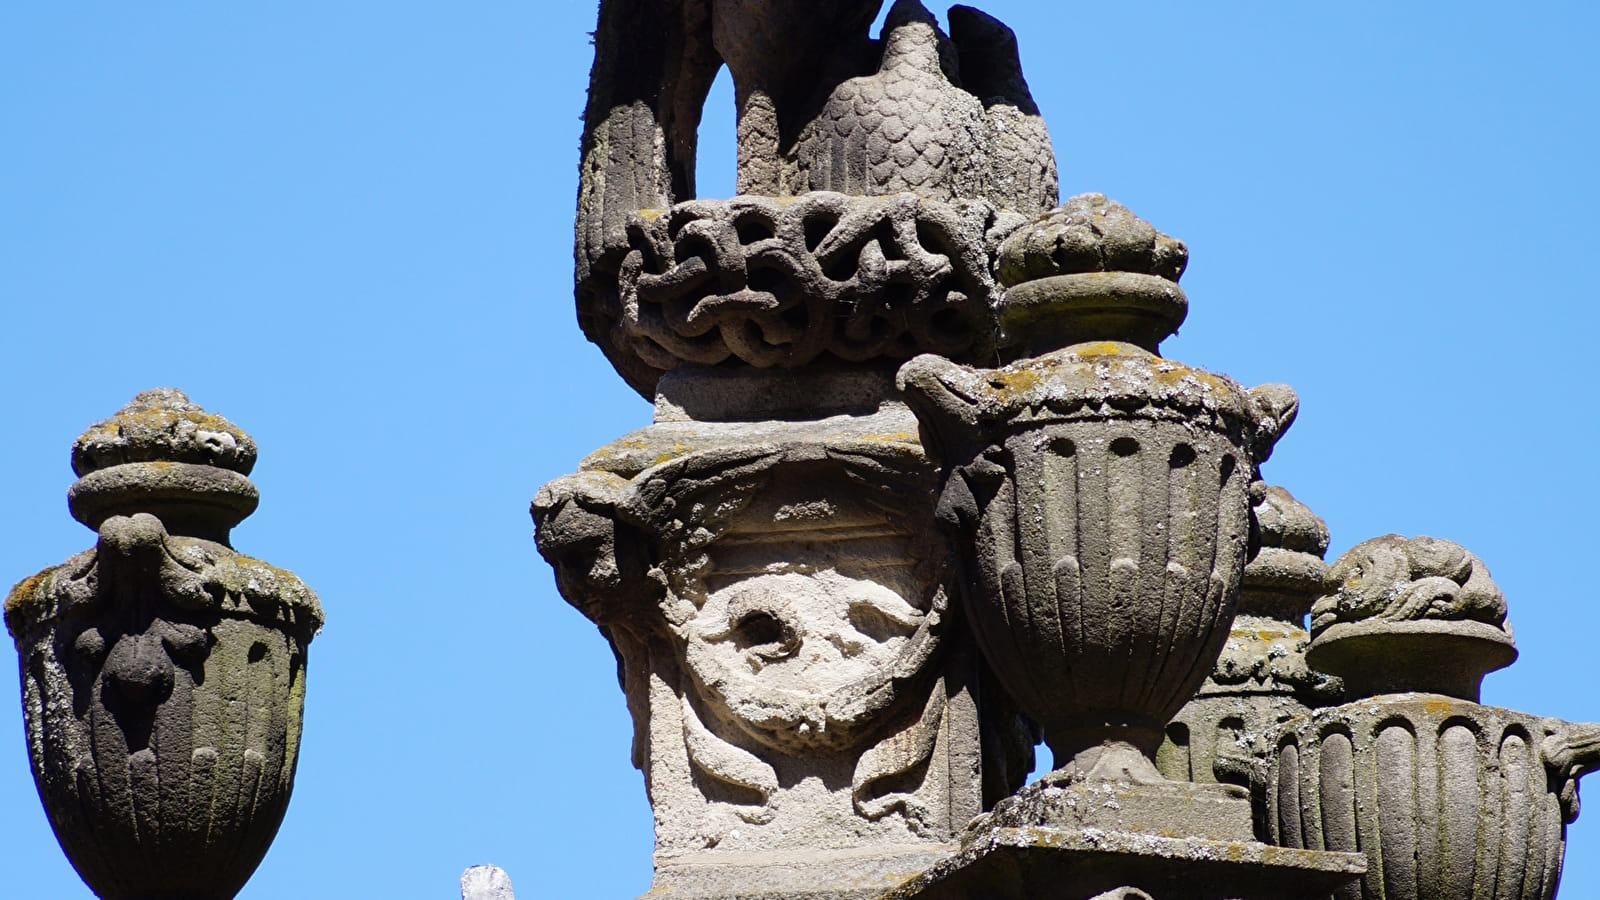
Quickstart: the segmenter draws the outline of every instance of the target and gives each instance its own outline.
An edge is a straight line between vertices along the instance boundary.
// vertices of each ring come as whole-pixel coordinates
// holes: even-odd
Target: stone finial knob
[[[1174,333],[1187,315],[1187,298],[1177,284],[1187,264],[1187,247],[1101,194],[1079,194],[1013,234],[1000,245],[998,263],[999,281],[1008,287],[998,312],[1005,339],[1034,355],[1075,343],[1101,340],[1124,341],[1155,353],[1160,341]]]
[[[1326,523],[1283,488],[1272,484],[1266,488],[1264,498],[1254,505],[1254,515],[1260,534],[1261,548],[1244,569],[1240,613],[1269,615],[1293,622],[1302,622],[1312,603],[1322,590],[1328,567],[1323,560],[1330,538]]]
[[[223,417],[206,412],[178,389],[158,388],[142,392],[113,416],[91,426],[74,442],[71,465],[80,478],[68,491],[69,507],[75,519],[97,531],[109,517],[150,513],[161,520],[169,533],[227,543],[229,530],[256,509],[259,493],[247,477],[254,464],[258,449],[249,435]]]
[[[1431,692],[1477,702],[1483,675],[1513,663],[1517,655],[1510,628],[1506,621],[1506,601],[1481,560],[1459,545],[1435,538],[1388,535],[1366,541],[1346,552],[1329,568],[1324,594],[1313,606],[1308,662],[1314,667],[1343,677],[1351,699],[1384,693]]]
[[[512,884],[507,873],[502,869],[493,865],[476,865],[465,870],[461,878],[461,892],[462,900],[514,900]]]

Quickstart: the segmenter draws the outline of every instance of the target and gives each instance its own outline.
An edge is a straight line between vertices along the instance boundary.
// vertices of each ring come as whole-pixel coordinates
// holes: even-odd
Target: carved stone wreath
[[[797,368],[829,356],[849,362],[897,361],[928,351],[953,359],[983,361],[992,353],[994,334],[987,239],[998,215],[985,201],[932,202],[907,193],[888,197],[853,197],[830,192],[813,192],[796,198],[738,197],[724,201],[694,200],[661,212],[645,210],[633,216],[626,229],[627,246],[608,250],[579,286],[579,318],[589,339],[599,344],[633,387],[650,397],[659,374],[682,364]]]

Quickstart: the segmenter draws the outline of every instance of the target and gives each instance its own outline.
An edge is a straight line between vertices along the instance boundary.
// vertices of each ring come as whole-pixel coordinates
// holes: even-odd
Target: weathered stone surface
[[[115,417],[91,427],[74,447],[73,465],[82,477],[71,494],[74,514],[100,533],[97,546],[17,584],[5,603],[5,619],[19,651],[30,755],[41,797],[63,849],[86,882],[105,900],[164,897],[227,900],[243,886],[274,837],[289,799],[301,729],[306,646],[323,622],[316,596],[290,573],[237,553],[227,543],[228,529],[255,506],[255,489],[244,476],[255,458],[254,442],[225,419],[207,414],[176,390],[144,392]]]
[[[635,761],[645,773],[657,819],[655,893],[702,897],[787,896],[775,884],[805,885],[805,896],[887,887],[930,864],[985,805],[1015,789],[1031,764],[1032,737],[1003,700],[983,696],[986,675],[965,639],[949,636],[948,551],[932,523],[933,475],[916,441],[914,419],[903,405],[871,392],[872,378],[842,377],[855,414],[743,422],[753,408],[768,410],[761,391],[729,383],[768,375],[682,372],[663,382],[662,420],[591,456],[580,473],[547,484],[533,503],[541,551],[555,568],[564,596],[603,628],[617,652],[636,728]],[[713,421],[687,419],[691,406]]]
[[[1274,411],[1227,378],[1189,369],[1124,343],[1083,344],[992,371],[976,371],[924,356],[904,366],[899,380],[940,458],[944,478],[938,515],[960,533],[965,609],[984,653],[1009,693],[1041,724],[1061,771],[1160,781],[1151,761],[1166,721],[1182,707],[1211,669],[1233,614],[1249,536],[1249,496],[1256,463],[1284,425]]]
[[[1157,766],[1166,777],[1199,782],[1218,781],[1248,786],[1250,758],[1267,755],[1274,729],[1320,705],[1339,701],[1339,680],[1308,668],[1304,655],[1309,636],[1304,626],[1306,614],[1321,591],[1327,567],[1322,558],[1330,538],[1325,524],[1281,487],[1270,486],[1252,509],[1262,545],[1244,569],[1239,607],[1228,637],[1210,677],[1166,728],[1166,738],[1157,756]]]
[[[1545,900],[1556,895],[1567,823],[1576,813],[1574,767],[1556,765],[1545,749],[1565,746],[1570,726],[1534,716],[1433,694],[1389,694],[1319,711],[1295,722],[1279,739],[1266,776],[1265,815],[1273,842],[1287,847],[1365,852],[1370,865],[1362,884],[1345,889],[1338,898],[1418,898],[1424,900],[1479,896]]]
[[[1436,692],[1476,702],[1484,674],[1511,664],[1517,656],[1506,616],[1506,601],[1481,561],[1457,544],[1428,537],[1408,539],[1395,534],[1367,540],[1346,552],[1329,570],[1325,595],[1313,606],[1311,629],[1314,640],[1307,653],[1310,665],[1344,678],[1351,697],[1406,691]]]
[[[493,865],[480,865],[467,868],[461,878],[461,900],[515,900],[512,884],[508,874],[502,869]]]
[[[1099,194],[1082,194],[1015,230],[1000,245],[997,252],[998,278],[1008,288],[998,314],[1001,344],[1035,356],[1073,343],[1114,337],[1155,353],[1161,341],[1176,331],[1187,315],[1187,297],[1177,284],[1187,264],[1187,247],[1134,215],[1127,208]]]
[[[1092,900],[1142,898],[1157,900],[1299,900],[1326,895],[1361,875],[1365,862],[1359,854],[1315,853],[1252,842],[1235,842],[1089,829],[993,828],[968,841],[962,851],[884,896],[882,900]]]
[[[922,351],[966,359],[987,359],[994,353],[987,232],[997,223],[995,209],[984,202],[934,203],[908,193],[871,198],[816,191],[799,198],[738,197],[725,201],[696,200],[630,217],[625,224],[626,244],[614,267],[594,270],[580,306],[580,322],[634,387],[649,397],[660,374],[683,364],[710,366],[724,363],[795,369],[820,361],[851,363],[903,360]]]
[[[1478,558],[1448,541],[1390,535],[1360,543],[1335,562],[1326,576],[1325,595],[1313,606],[1313,637],[1306,660],[1343,676],[1350,701],[1286,723],[1254,777],[1257,816],[1275,842],[1287,847],[1366,852],[1369,870],[1360,884],[1341,889],[1340,900],[1403,898],[1430,900],[1468,896],[1545,900],[1556,894],[1567,823],[1576,818],[1577,777],[1600,762],[1600,725],[1576,725],[1476,703],[1482,676],[1514,659],[1503,596]]]

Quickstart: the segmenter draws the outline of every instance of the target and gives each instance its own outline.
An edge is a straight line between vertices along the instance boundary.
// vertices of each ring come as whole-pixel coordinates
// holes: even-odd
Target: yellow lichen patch
[[[856,436],[857,440],[873,443],[900,443],[911,444],[920,442],[917,432],[901,431],[889,433],[869,433]]]
[[[665,210],[651,208],[651,209],[639,209],[636,214],[642,219],[648,222],[654,222],[664,214]]]
[[[1087,358],[1108,356],[1119,357],[1129,356],[1127,345],[1113,341],[1097,341],[1076,345],[1073,349],[1073,353],[1078,356]]]
[[[1009,393],[1024,393],[1034,390],[1045,380],[1047,373],[1041,371],[1036,367],[1026,364],[996,370],[990,373],[988,380],[989,387],[997,391]]]
[[[47,588],[59,566],[54,566],[23,579],[13,586],[4,603],[4,618],[9,630],[17,637],[21,628],[42,618],[47,612]]]
[[[1442,717],[1451,713],[1457,708],[1457,702],[1450,700],[1437,699],[1424,701],[1424,709],[1429,715]]]

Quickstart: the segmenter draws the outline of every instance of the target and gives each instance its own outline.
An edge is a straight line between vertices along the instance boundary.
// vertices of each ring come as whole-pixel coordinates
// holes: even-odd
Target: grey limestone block
[[[42,801],[64,852],[90,887],[105,900],[171,897],[228,900],[243,886],[269,847],[289,801],[301,732],[307,646],[324,619],[316,597],[295,575],[234,551],[228,530],[256,506],[256,490],[247,477],[257,448],[246,433],[170,388],[144,392],[114,417],[90,427],[73,447],[73,466],[81,477],[69,494],[72,514],[99,534],[96,546],[15,585],[5,603],[5,620],[18,649],[30,757]]]

